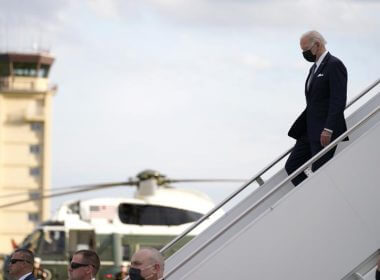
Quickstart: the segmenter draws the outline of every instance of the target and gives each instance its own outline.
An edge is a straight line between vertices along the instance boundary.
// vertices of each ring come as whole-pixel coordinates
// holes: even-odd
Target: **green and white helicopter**
[[[70,187],[59,194],[41,195],[39,199],[44,199],[60,195],[64,195],[121,186],[135,186],[136,190],[132,198],[124,197],[105,197],[67,201],[61,205],[51,219],[37,226],[24,240],[18,247],[32,250],[40,263],[43,279],[66,279],[68,260],[75,251],[82,249],[91,249],[97,252],[101,260],[101,268],[98,274],[98,279],[114,279],[123,267],[128,266],[131,256],[141,247],[152,247],[160,249],[209,211],[215,206],[211,199],[203,193],[193,190],[174,188],[170,184],[188,182],[244,182],[244,180],[228,179],[170,179],[154,170],[145,170],[132,179],[122,182]],[[166,256],[172,254],[192,238],[198,234],[222,215],[224,211],[218,210],[215,214],[165,253]],[[7,262],[5,260],[4,273],[4,279],[8,279],[6,271]]]

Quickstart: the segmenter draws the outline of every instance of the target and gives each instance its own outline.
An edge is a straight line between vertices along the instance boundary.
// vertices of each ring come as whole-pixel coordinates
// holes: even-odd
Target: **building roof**
[[[0,62],[10,62],[10,61],[35,63],[40,64],[46,64],[51,65],[54,61],[54,57],[51,56],[45,53],[23,53],[10,52],[6,53],[0,53]]]

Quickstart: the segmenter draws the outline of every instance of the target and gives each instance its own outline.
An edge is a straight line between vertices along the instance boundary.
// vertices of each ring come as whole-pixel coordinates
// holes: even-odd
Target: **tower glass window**
[[[35,63],[14,62],[13,62],[13,74],[16,76],[24,76],[35,77],[37,73],[37,64]]]
[[[41,145],[35,144],[31,145],[30,144],[29,150],[30,148],[30,152],[33,154],[37,154],[36,155],[40,154],[41,151],[40,146]]]
[[[38,132],[42,131],[43,127],[42,123],[38,122],[32,122],[30,125],[32,131],[34,131]]]
[[[32,191],[34,192],[30,192],[29,195],[30,199],[35,200],[40,198],[40,192],[38,192]]]
[[[41,64],[40,68],[38,72],[38,77],[40,77],[47,78],[48,76],[50,66],[46,64]]]
[[[31,167],[29,171],[30,175],[35,176],[39,176],[40,174],[40,168],[38,167]]]
[[[0,77],[5,77],[9,76],[10,72],[9,74],[10,64],[7,62],[0,62]]]
[[[39,222],[40,218],[39,220],[39,213],[37,212],[29,212],[28,215],[28,220],[37,223],[35,222]]]

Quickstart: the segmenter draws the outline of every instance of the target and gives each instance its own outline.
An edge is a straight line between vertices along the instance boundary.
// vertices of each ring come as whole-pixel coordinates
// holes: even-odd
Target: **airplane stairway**
[[[354,111],[347,119],[348,131],[294,173],[288,176],[283,168],[264,182],[261,176],[269,171],[290,152],[287,151],[257,174],[246,184],[225,200],[195,225],[164,248],[164,252],[187,233],[253,183],[259,183],[259,187],[166,261],[165,279],[251,279],[273,280],[284,279],[300,280],[309,279],[366,279],[360,277],[365,263],[366,273],[371,273],[374,257],[370,261],[366,261],[370,256],[374,256],[380,247],[380,148],[380,93],[376,94]],[[335,156],[327,163],[296,188],[289,181],[309,166],[329,149],[333,147],[335,143],[339,143]],[[365,90],[347,106],[350,106],[368,96],[379,83],[379,79]],[[349,142],[340,142],[346,134],[351,138]]]

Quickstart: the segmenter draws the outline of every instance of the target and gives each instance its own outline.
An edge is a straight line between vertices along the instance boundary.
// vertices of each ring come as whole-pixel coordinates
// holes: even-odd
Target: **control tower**
[[[17,244],[33,229],[35,225],[48,217],[50,209],[49,200],[33,201],[8,207],[1,207],[1,205],[37,197],[50,188],[51,172],[51,154],[50,150],[51,140],[51,121],[52,97],[57,89],[49,85],[48,75],[55,58],[43,53],[0,53],[0,253],[7,253],[12,250],[12,238]]]

